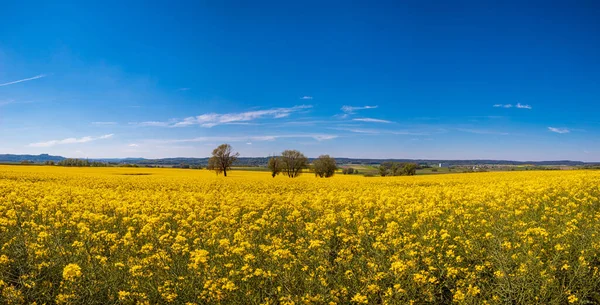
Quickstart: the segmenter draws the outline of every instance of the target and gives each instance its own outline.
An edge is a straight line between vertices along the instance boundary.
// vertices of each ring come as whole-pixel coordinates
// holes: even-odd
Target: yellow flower
[[[196,269],[202,264],[206,264],[208,260],[209,254],[209,252],[205,250],[201,249],[193,251],[190,254],[191,267]]]
[[[466,295],[459,289],[457,289],[453,296],[453,300],[459,302],[465,299]]]
[[[71,263],[64,267],[63,272],[63,279],[64,279],[68,281],[73,281],[78,278],[82,275],[81,269],[78,264]]]
[[[570,303],[574,303],[578,301],[579,300],[576,295],[571,294],[570,296],[569,294],[568,301]]]
[[[361,304],[368,304],[368,297],[359,293],[355,294],[351,300],[351,302]]]
[[[128,299],[131,294],[130,292],[124,291],[119,291],[118,293],[118,297],[120,301],[123,301]]]

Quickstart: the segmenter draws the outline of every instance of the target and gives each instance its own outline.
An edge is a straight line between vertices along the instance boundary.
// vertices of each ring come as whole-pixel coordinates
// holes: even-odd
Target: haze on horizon
[[[98,4],[71,1],[52,3],[37,1],[26,3],[5,3],[0,16],[0,154],[47,154],[81,158],[168,157],[205,157],[220,143],[229,143],[244,157],[270,156],[286,149],[298,149],[313,158],[321,154],[353,158],[459,159],[487,159],[529,161],[556,160],[600,161],[600,55],[600,2],[518,2],[442,1],[390,3],[254,2],[180,3],[129,3],[108,1]]]

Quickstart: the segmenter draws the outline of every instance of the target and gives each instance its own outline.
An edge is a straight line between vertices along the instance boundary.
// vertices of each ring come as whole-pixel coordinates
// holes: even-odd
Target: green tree
[[[279,174],[282,170],[282,167],[283,163],[281,157],[275,156],[274,156],[270,158],[269,159],[267,166],[271,172],[273,178]]]
[[[239,153],[233,153],[231,145],[227,144],[222,144],[213,150],[211,159],[209,159],[207,169],[215,171],[217,175],[223,173],[226,178],[227,175],[227,171],[231,169],[231,167],[237,160]]]
[[[402,168],[402,174],[411,176],[416,174],[417,165],[414,163],[405,163]]]
[[[281,155],[282,170],[288,177],[292,178],[297,177],[301,174],[303,169],[307,168],[308,164],[308,159],[305,155],[300,152],[296,150],[285,150]]]
[[[382,177],[388,176],[416,175],[417,164],[413,163],[386,162],[382,162],[378,168],[379,172]]]
[[[355,173],[356,172],[354,168],[350,167],[346,167],[348,168],[344,168],[343,167],[342,172],[344,175],[349,174],[350,174],[350,175]]]
[[[384,165],[380,164],[379,168],[378,166],[377,168],[380,176],[383,177],[387,176],[388,175],[388,171],[386,167]]]
[[[315,176],[324,177],[328,178],[334,175],[337,168],[336,160],[328,155],[321,155],[317,159],[313,161],[313,169],[315,173]]]

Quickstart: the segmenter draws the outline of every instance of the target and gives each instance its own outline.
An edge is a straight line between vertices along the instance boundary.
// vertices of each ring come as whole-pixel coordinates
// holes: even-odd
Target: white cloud
[[[509,133],[505,132],[491,130],[479,129],[458,128],[457,128],[458,131],[460,131],[475,134],[494,135],[509,135]]]
[[[132,147],[139,147],[139,145],[134,143],[130,144],[127,146]]]
[[[517,103],[516,107],[522,109],[531,109],[533,108],[529,105],[528,105]]]
[[[168,122],[159,122],[155,121],[134,123],[129,123],[134,125],[141,126],[170,127],[185,127],[195,125],[210,128],[218,125],[229,124],[239,124],[246,123],[249,121],[266,118],[272,118],[276,119],[288,117],[293,113],[313,107],[310,105],[301,105],[287,108],[275,108],[264,110],[259,110],[236,113],[227,113],[223,114],[213,113],[204,114],[196,116],[184,118],[183,120],[172,120]]]
[[[169,126],[170,123],[168,122],[154,121],[146,121],[144,122],[131,122],[128,124],[133,125],[134,125],[142,127],[165,127]]]
[[[88,136],[80,138],[68,138],[61,140],[53,140],[44,142],[32,143],[27,146],[34,147],[51,147],[57,145],[70,144],[85,143],[98,140],[111,138],[115,135],[113,134],[106,134],[108,135],[103,135],[98,137],[94,137]]]
[[[549,130],[556,133],[563,134],[570,133],[570,130],[566,128],[562,128],[548,127],[548,131]]]
[[[320,141],[329,140],[334,139],[338,137],[337,135],[327,134],[285,134],[283,135],[274,135],[252,136],[216,136],[200,137],[185,139],[156,140],[152,140],[149,142],[168,143],[177,143],[200,142],[244,142],[249,145],[255,142],[273,141],[278,139],[295,138],[311,138]]]
[[[313,100],[313,97],[311,96],[304,96],[299,99],[303,100]]]
[[[337,135],[313,135],[309,137],[311,137],[318,141],[321,141],[334,139],[338,137]]]
[[[421,131],[417,130],[395,130],[379,129],[359,128],[355,128],[337,127],[332,129],[351,132],[354,133],[374,135],[381,135],[379,134],[388,135],[402,135],[425,136],[444,132],[446,131],[441,129],[433,130],[425,130]]]
[[[104,126],[115,125],[118,123],[114,122],[94,122],[90,123],[93,125]]]
[[[352,120],[355,121],[365,122],[380,123],[392,123],[391,121],[379,119],[369,118],[356,118]]]
[[[29,81],[46,77],[46,75],[45,74],[42,74],[29,78],[19,80],[5,83],[1,84],[0,83],[0,87],[5,86],[6,86],[18,83]]]
[[[527,109],[531,110],[532,108],[532,106],[525,104],[517,103],[516,105],[508,104],[494,104],[493,107],[498,108],[511,108],[515,107],[521,109]]]
[[[373,106],[357,106],[359,107],[353,106],[349,106],[345,105],[340,109],[344,112],[348,114],[352,114],[356,112],[355,111],[359,110],[372,109],[378,108],[378,106],[377,105]]]
[[[34,103],[34,101],[28,100],[23,101],[19,101],[12,99],[6,99],[8,100],[4,100],[0,101],[0,106],[4,106],[16,104],[27,104]]]

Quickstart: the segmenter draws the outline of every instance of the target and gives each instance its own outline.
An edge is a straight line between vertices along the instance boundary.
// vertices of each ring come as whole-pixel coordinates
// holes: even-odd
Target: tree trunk
[[[225,178],[227,175],[227,169],[225,168],[223,170]]]

